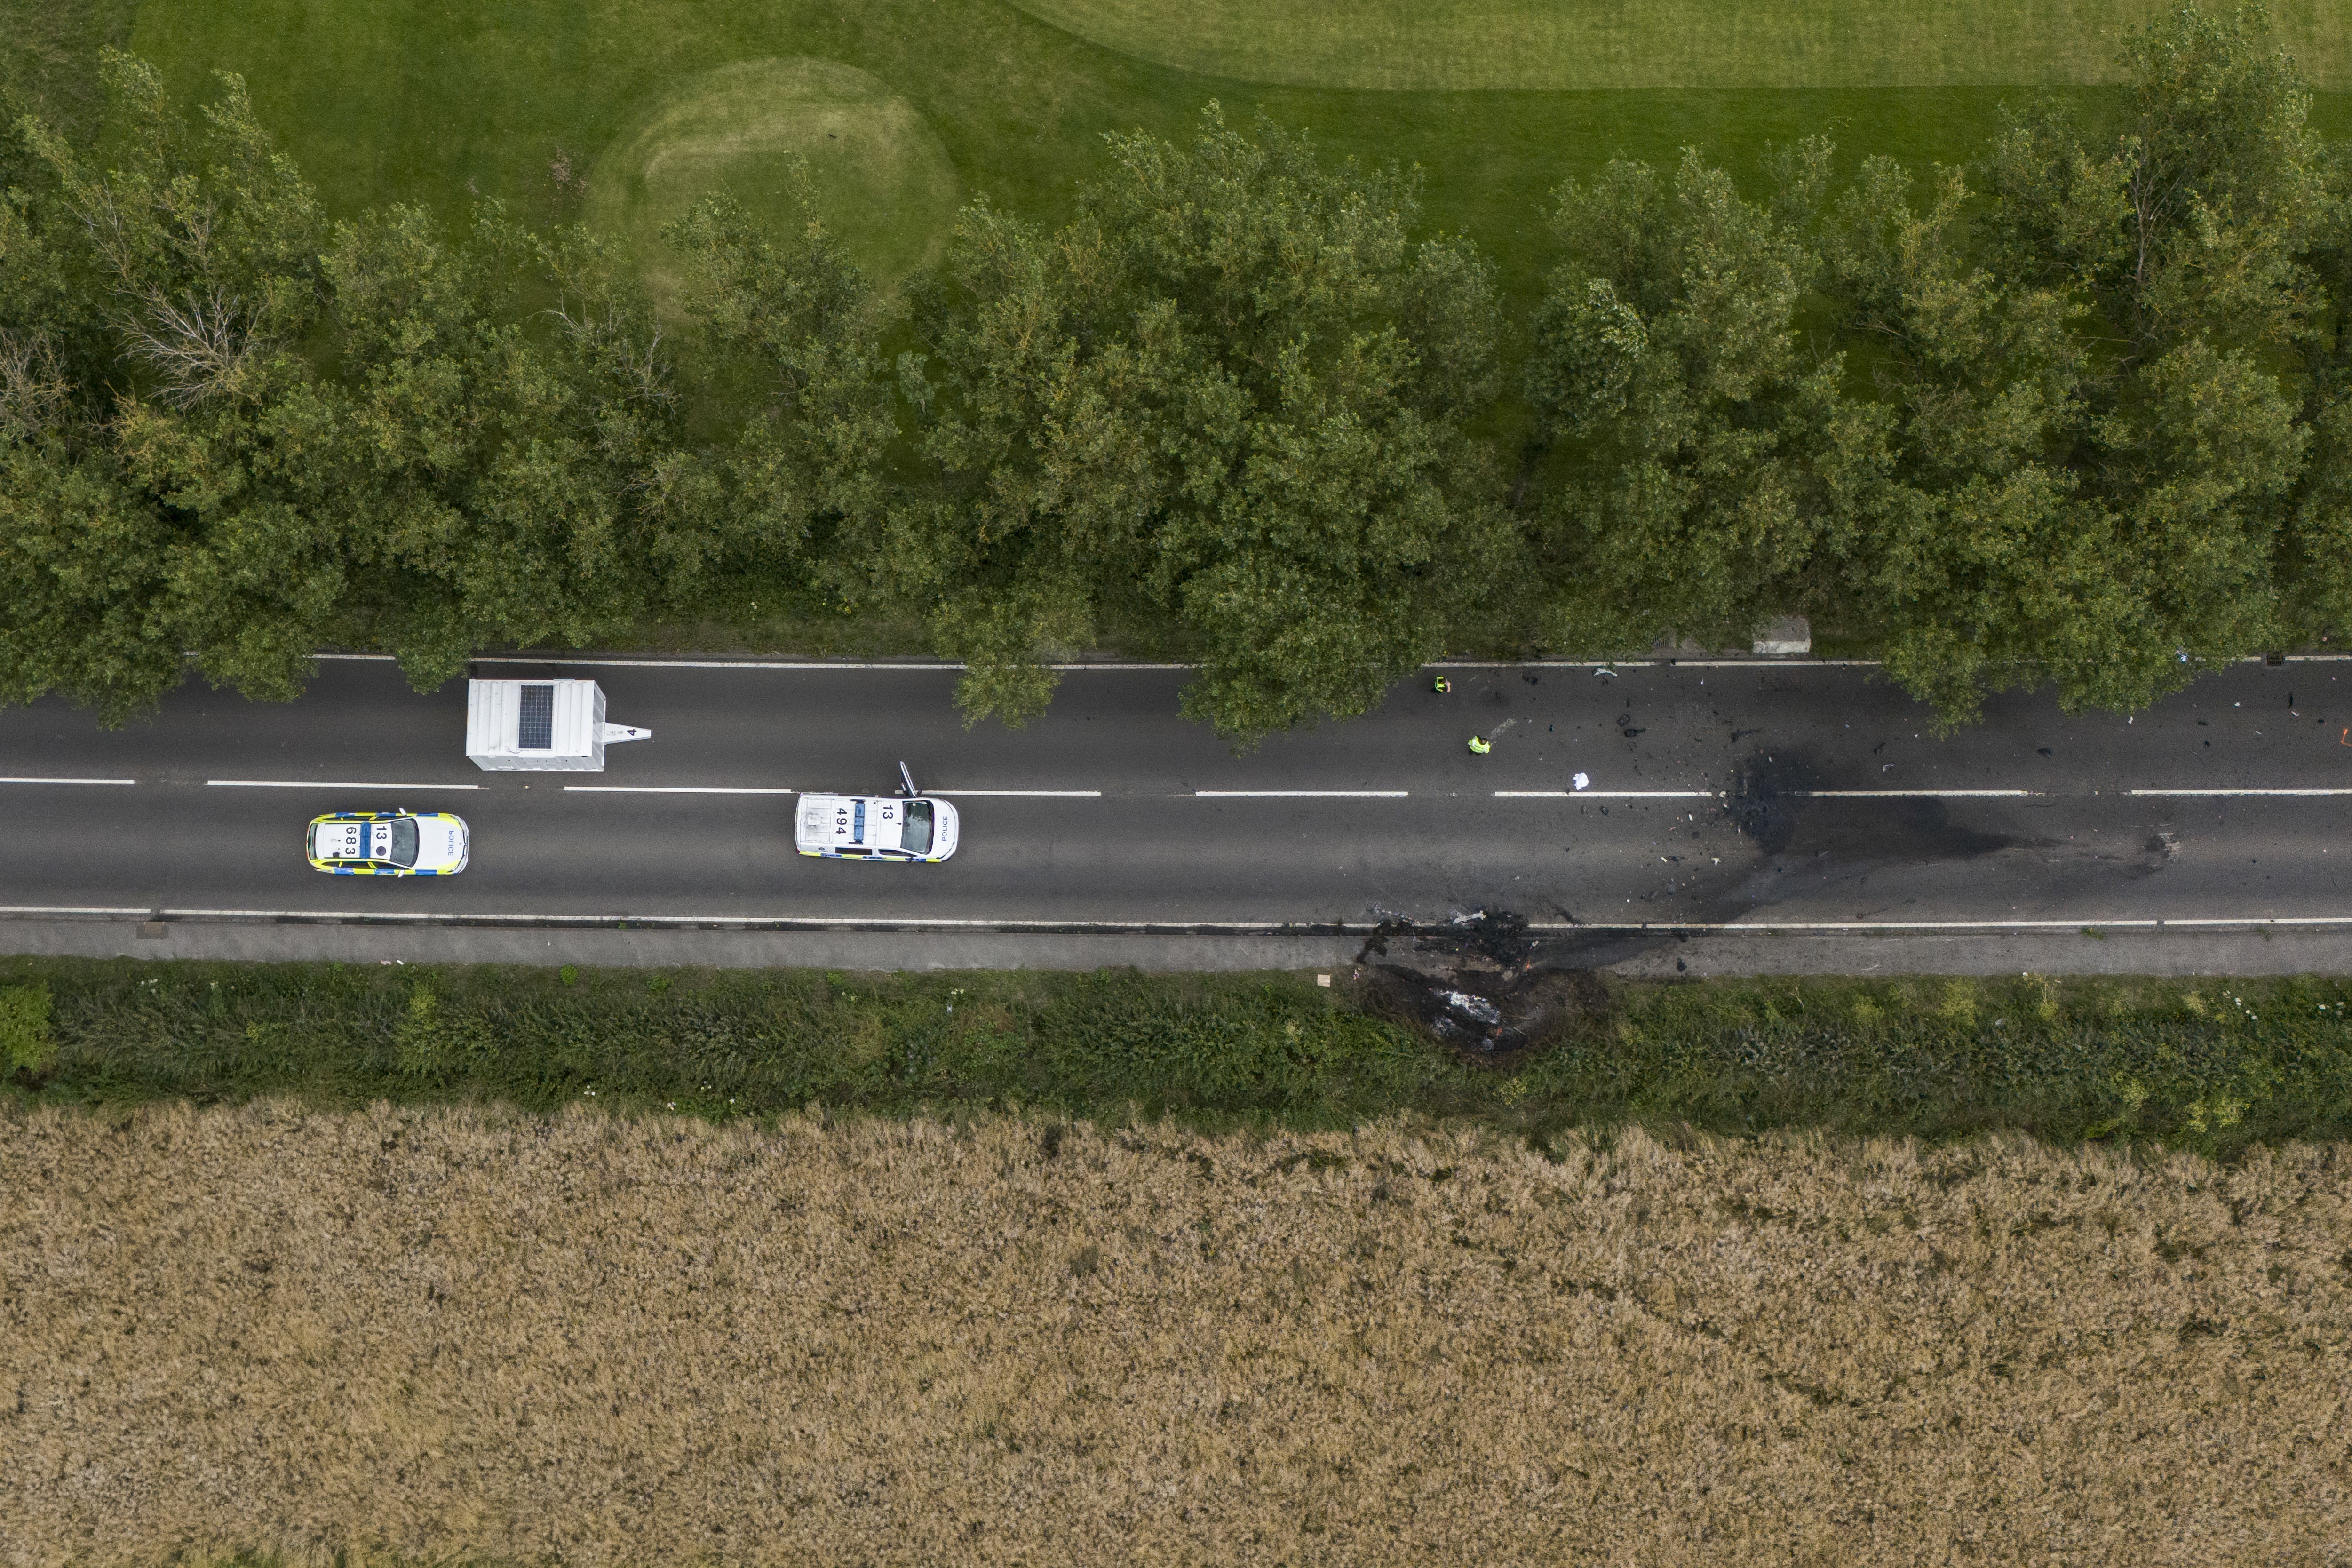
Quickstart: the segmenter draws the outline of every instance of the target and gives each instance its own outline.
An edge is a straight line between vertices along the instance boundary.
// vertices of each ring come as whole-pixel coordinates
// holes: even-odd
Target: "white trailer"
[[[597,683],[588,679],[502,680],[469,680],[466,753],[470,761],[484,771],[603,771],[606,745],[651,737],[649,730],[605,722],[605,698]]]

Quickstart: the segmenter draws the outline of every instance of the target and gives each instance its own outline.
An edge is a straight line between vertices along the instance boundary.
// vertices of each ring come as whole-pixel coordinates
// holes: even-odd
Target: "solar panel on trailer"
[[[552,716],[554,686],[527,684],[520,687],[517,749],[551,750],[552,745]]]

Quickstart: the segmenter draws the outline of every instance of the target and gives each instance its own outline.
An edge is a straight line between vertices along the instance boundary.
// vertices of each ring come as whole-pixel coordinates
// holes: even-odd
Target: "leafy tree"
[[[2013,295],[2042,289],[2065,302],[2084,347],[2048,447],[2072,498],[2050,540],[2069,534],[2081,566],[2043,584],[2036,626],[2016,627],[2009,680],[2053,679],[2068,705],[2139,706],[2184,683],[2197,671],[2286,635],[2275,562],[2311,443],[2294,390],[2280,380],[2284,352],[2305,338],[2318,295],[2303,255],[2326,206],[2320,154],[2306,121],[2308,97],[2289,61],[2268,47],[2258,12],[2223,20],[2186,6],[2128,39],[2122,123],[2096,133],[2064,109],[2046,106],[2015,119],[1991,156],[1986,265]]]
[[[470,236],[451,243],[421,209],[399,206],[338,228],[324,260],[340,374],[321,435],[320,495],[350,520],[353,609],[367,612],[420,689],[450,678],[483,641],[574,645],[611,632],[649,608],[692,597],[727,546],[709,467],[683,441],[681,406],[649,303],[604,247],[578,232],[537,240],[486,204]],[[550,300],[534,331],[519,301],[527,287]]]
[[[2295,345],[2305,375],[2302,422],[2310,434],[2310,458],[2294,498],[2275,563],[2290,638],[2342,637],[2352,626],[2352,155],[2339,143],[2324,166],[2321,197],[2303,259],[2315,279],[2315,308],[2304,318]]]
[[[2096,676],[2123,651],[2116,640],[2131,624],[2128,582],[2116,572],[2112,518],[2077,496],[2078,479],[2063,461],[2087,354],[2069,325],[2074,309],[2060,288],[1998,278],[1970,251],[1963,220],[1972,199],[1960,170],[1937,169],[1919,207],[1914,178],[1889,159],[1872,158],[1837,204],[1823,234],[1824,290],[1875,396],[1849,403],[1825,473],[1842,545],[1845,616],[1877,634],[1891,674],[1951,721],[1975,717],[1985,690],[2063,674]]]
[[[1643,163],[1613,161],[1593,184],[1564,185],[1553,227],[1568,252],[1539,308],[1527,363],[1528,392],[1543,437],[1562,447],[1562,478],[1543,511],[1544,542],[1555,595],[1546,635],[1556,646],[1633,650],[1672,630],[1715,640],[1743,640],[1764,616],[1799,606],[1814,590],[1813,571],[1835,520],[1820,471],[1842,411],[1838,363],[1809,355],[1799,331],[1799,311],[1821,266],[1801,221],[1825,173],[1829,147],[1811,142],[1780,162],[1780,195],[1769,207],[1741,199],[1727,174],[1691,151],[1669,181]]]
[[[1185,695],[1186,710],[1236,740],[1370,708],[1393,680],[1436,653],[1509,567],[1511,542],[1488,461],[1465,428],[1491,395],[1495,303],[1487,269],[1465,241],[1412,238],[1419,209],[1413,176],[1318,163],[1307,142],[1260,122],[1255,138],[1232,129],[1212,104],[1190,149],[1139,135],[1108,138],[1114,171],[1082,188],[1079,218],[1052,234],[981,204],[964,213],[948,262],[948,282],[919,321],[939,382],[908,366],[911,394],[934,405],[924,448],[944,477],[937,499],[898,507],[886,559],[898,594],[929,603],[939,640],[971,666],[960,694],[968,712],[1018,721],[1047,701],[1050,656],[1087,640],[1104,606],[1133,594],[1173,614],[1201,642],[1204,669]]]
[[[119,54],[107,59],[119,161],[101,172],[36,121],[20,131],[33,174],[7,207],[0,346],[10,484],[0,568],[14,591],[0,624],[0,696],[62,690],[119,715],[149,706],[178,679],[189,648],[208,678],[261,698],[294,695],[319,645],[354,634],[382,637],[421,688],[447,679],[482,641],[579,643],[701,592],[739,540],[709,460],[691,448],[653,311],[625,268],[583,233],[533,237],[487,206],[470,234],[451,242],[419,209],[398,207],[330,230],[294,164],[272,146],[234,76],[192,129],[173,111],[151,68]]]
[[[740,550],[772,563],[814,561],[819,583],[845,604],[882,605],[892,596],[887,479],[889,448],[899,434],[895,382],[880,345],[884,317],[868,282],[815,214],[808,170],[797,161],[786,170],[800,220],[793,232],[778,237],[764,232],[731,196],[709,197],[667,232],[685,262],[690,309],[717,360],[714,377],[724,394],[740,390],[751,409],[730,449],[713,458],[712,479]]]
[[[12,194],[5,330],[12,409],[5,570],[11,601],[1,658],[8,698],[60,689],[116,716],[149,705],[180,676],[182,649],[194,647],[209,675],[268,693],[292,689],[341,586],[333,526],[302,511],[285,493],[282,457],[300,446],[309,366],[298,350],[317,317],[317,212],[308,189],[256,124],[241,83],[232,77],[194,135],[170,110],[152,70],[114,53],[104,65],[116,108],[121,166],[100,173],[36,120],[21,120],[16,132],[36,173]]]

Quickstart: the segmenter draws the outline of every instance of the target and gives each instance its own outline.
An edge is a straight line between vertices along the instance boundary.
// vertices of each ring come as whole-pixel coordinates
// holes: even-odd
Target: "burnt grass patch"
[[[1386,927],[1371,935],[1360,953],[1356,992],[1366,1011],[1412,1029],[1467,1059],[1502,1064],[1601,1025],[1613,1008],[1609,987],[1593,969],[1552,961],[1554,945],[1531,939],[1524,914],[1482,913],[1437,928]]]

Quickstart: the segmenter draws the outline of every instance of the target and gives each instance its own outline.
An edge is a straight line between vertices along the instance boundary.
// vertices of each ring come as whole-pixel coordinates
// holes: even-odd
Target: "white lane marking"
[[[2352,795],[2352,788],[2229,788],[2225,789],[2133,789],[2128,793],[2135,796],[2224,797],[2229,796],[2333,796]]]
[[[1717,658],[1569,659],[1499,661],[1443,660],[1422,667],[1428,669],[1608,668],[1677,668],[1777,669],[1881,668],[1884,661],[1857,658],[1801,658],[1759,655]],[[963,669],[964,663],[949,661],[843,662],[819,660],[675,659],[620,656],[607,658],[504,656],[480,656],[473,663],[759,669],[929,670]],[[1059,671],[1188,670],[1202,667],[1186,663],[1071,662],[1048,665]],[[320,661],[395,662],[395,655],[321,651],[311,656]],[[2352,659],[2352,654],[2286,655],[2287,663],[2337,662]],[[2240,664],[2268,663],[2262,655],[2238,657]]]
[[[739,912],[677,915],[620,913],[571,915],[541,913],[230,909],[163,909],[0,906],[0,916],[98,915],[188,920],[201,919],[505,926],[709,926],[852,930],[866,927],[1066,931],[1181,934],[1208,931],[1307,937],[1374,931],[1388,922],[1281,921],[1203,921],[1068,919],[960,919],[931,916],[780,915]],[[1870,921],[1797,921],[1611,922],[1531,922],[1527,930],[1565,933],[1964,931],[2294,928],[2352,928],[2352,916],[2316,916],[2133,918],[2080,917],[2060,920],[1982,920]],[[1421,929],[1438,930],[1448,922],[1432,920]]]
[[[1582,790],[1534,790],[1493,792],[1496,798],[1567,798],[1588,799],[1693,798],[1716,799],[1720,792],[1679,790],[1644,791],[1609,791],[1586,789]]]
[[[1885,789],[1882,790],[1806,790],[1790,792],[1797,795],[1811,798],[1885,798],[1920,797],[1952,798],[2019,798],[2035,796],[2039,792],[2019,789]]]
[[[208,787],[248,787],[331,790],[441,791],[454,790],[475,791],[484,787],[478,783],[400,783],[328,781],[278,781],[238,779],[210,779],[205,782]]]
[[[793,789],[776,787],[689,786],[642,786],[582,785],[567,784],[561,787],[568,793],[675,794],[733,795],[792,795],[802,792]]]
[[[1204,798],[1408,798],[1411,792],[1400,790],[1193,790],[1193,796]]]
[[[1520,668],[1609,669],[1652,668],[1749,668],[1767,669],[1795,668],[1878,668],[1882,661],[1864,659],[1785,659],[1773,656],[1756,656],[1745,658],[1706,659],[1671,658],[1490,661],[1447,660],[1423,667],[1431,669],[1517,669]]]
[[[1623,922],[1530,922],[1527,929],[1552,931],[1692,931],[1696,932],[1960,931],[2169,929],[2178,928],[2244,928],[2283,926],[2334,927],[2352,926],[2352,916],[2279,916],[2275,917],[2080,918],[2059,920],[1974,920],[1961,921],[1655,922],[1645,924]]]
[[[0,784],[36,785],[39,784],[135,786],[137,780],[130,778],[95,777],[28,776],[0,776]]]
[[[1010,790],[990,789],[935,789],[922,792],[933,795],[950,796],[1026,797],[1033,798],[1099,798],[1104,792],[1097,790]]]
[[[497,664],[692,669],[729,668],[771,670],[923,671],[963,670],[965,663],[947,661],[875,661],[677,659],[625,658],[530,658],[517,656],[491,656],[471,661],[481,664]],[[1066,672],[1151,670],[1161,671],[1195,669],[1200,666],[1176,663],[1053,663],[1046,668]],[[377,656],[320,656],[358,658]]]
[[[155,911],[147,908],[57,906],[0,906],[0,916],[86,915],[90,916],[136,916],[143,921]]]

